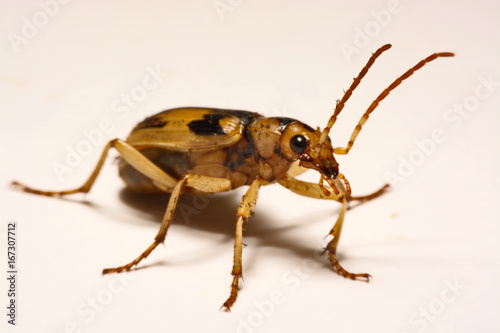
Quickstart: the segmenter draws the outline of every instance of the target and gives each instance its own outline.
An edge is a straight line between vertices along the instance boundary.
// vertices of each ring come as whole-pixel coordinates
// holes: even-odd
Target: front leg
[[[328,255],[332,266],[337,273],[342,276],[354,280],[359,280],[369,282],[370,275],[366,273],[351,273],[344,269],[340,264],[336,256],[337,248],[340,238],[344,220],[347,207],[347,201],[345,198],[341,198],[342,207],[336,222],[334,226],[328,234],[334,237],[328,244],[325,251],[328,251]]]
[[[187,174],[182,177],[173,188],[160,228],[152,244],[134,260],[125,265],[113,268],[108,268],[103,270],[103,274],[118,273],[125,271],[128,271],[148,256],[157,246],[165,241],[166,235],[172,220],[179,197],[184,187],[189,187],[205,193],[215,193],[231,190],[231,184],[228,179],[205,176],[194,174]]]
[[[243,229],[243,224],[250,217],[253,212],[256,202],[259,188],[263,183],[262,178],[258,178],[253,181],[243,198],[238,210],[237,215],[238,220],[236,226],[234,250],[234,255],[233,266],[231,274],[233,276],[233,280],[231,284],[231,288],[230,295],[221,308],[223,308],[228,311],[234,303],[237,297],[239,280],[242,276],[242,259],[243,235],[242,237]]]
[[[316,199],[330,200],[334,200],[340,202],[340,198],[332,194],[333,195],[325,195],[317,183],[313,183],[302,181],[288,175],[278,181],[280,185],[300,195]],[[370,194],[362,196],[352,196],[346,193],[345,189],[342,183],[337,179],[335,179],[335,183],[342,193],[343,192],[347,202],[355,201],[359,201],[362,203],[369,201],[378,197],[385,193],[389,187],[388,183],[376,191]]]
[[[279,180],[279,183],[286,188],[300,195],[317,199],[334,200],[341,203],[342,207],[336,222],[329,234],[334,237],[328,244],[325,251],[328,251],[328,255],[334,270],[340,275],[349,279],[367,281],[367,283],[371,275],[364,273],[358,274],[350,273],[341,266],[336,256],[337,248],[340,238],[348,202],[356,200],[357,201],[365,202],[379,196],[385,192],[388,187],[388,184],[372,194],[366,196],[354,197],[349,196],[341,182],[336,179],[335,185],[336,185],[341,193],[338,197],[333,193],[328,196],[324,194],[318,184],[301,181],[289,176],[285,176],[283,179]]]

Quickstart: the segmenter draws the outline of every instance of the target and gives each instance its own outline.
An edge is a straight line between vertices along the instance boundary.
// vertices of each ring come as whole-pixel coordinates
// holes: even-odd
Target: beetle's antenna
[[[411,76],[414,72],[421,68],[427,63],[432,61],[440,57],[450,57],[454,56],[454,53],[448,52],[443,52],[439,53],[435,53],[422,60],[413,67],[411,68],[398,78],[377,97],[372,103],[366,111],[361,118],[353,131],[346,147],[342,147],[334,148],[334,154],[347,154],[352,147],[356,138],[361,130],[362,127],[368,119],[370,115],[384,98],[394,89],[398,86],[406,79]]]
[[[392,46],[391,44],[386,44],[378,49],[370,58],[367,63],[364,67],[360,72],[356,78],[354,78],[352,83],[348,90],[344,94],[341,100],[337,102],[333,115],[330,118],[327,125],[323,131],[316,150],[319,155],[320,147],[325,141],[329,134],[330,130],[335,123],[338,115],[342,110],[344,108],[345,104],[368,71],[378,57]]]

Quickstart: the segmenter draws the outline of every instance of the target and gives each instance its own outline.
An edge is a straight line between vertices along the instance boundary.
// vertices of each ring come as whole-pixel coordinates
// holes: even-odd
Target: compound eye
[[[307,140],[304,136],[300,135],[294,135],[290,140],[290,146],[293,152],[300,155],[303,154],[306,149],[308,144]]]

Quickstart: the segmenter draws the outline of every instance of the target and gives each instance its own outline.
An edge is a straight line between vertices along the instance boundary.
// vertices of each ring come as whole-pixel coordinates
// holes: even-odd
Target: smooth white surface
[[[401,2],[397,11],[380,24],[374,18],[392,2],[380,1],[367,6],[341,1],[176,1],[73,1],[61,6],[40,30],[15,51],[8,37],[22,34],[23,25],[41,12],[41,1],[2,2],[0,103],[1,233],[4,237],[8,220],[18,222],[18,326],[6,325],[6,278],[0,278],[1,332],[303,332],[498,332],[500,328],[499,192],[500,86],[494,85],[488,97],[480,78],[500,80],[499,6],[495,1]],[[338,252],[344,267],[353,272],[369,272],[374,279],[368,284],[346,280],[333,273],[326,262],[315,259],[314,253],[326,245],[325,236],[336,219],[339,204],[302,198],[276,185],[261,189],[255,217],[245,227],[243,265],[245,279],[231,314],[218,312],[229,291],[236,209],[244,189],[205,200],[181,199],[185,207],[203,207],[188,221],[178,214],[165,242],[136,271],[123,275],[100,276],[101,269],[128,263],[149,245],[158,229],[167,198],[138,198],[125,193],[111,156],[91,193],[58,200],[9,190],[9,181],[17,180],[42,189],[64,189],[79,186],[91,172],[107,139],[125,137],[138,121],[161,110],[181,106],[208,106],[256,111],[269,116],[291,116],[323,128],[337,100],[374,51],[386,42],[394,45],[377,62],[351,98],[331,133],[336,146],[343,146],[363,111],[390,82],[425,56],[438,51],[455,51],[456,58],[439,59],[425,67],[390,95],[370,118],[350,154],[338,160],[356,195],[371,192],[386,182],[386,172],[397,173],[401,158],[418,157],[416,141],[428,139],[437,128],[444,138],[403,183],[397,183],[387,195],[349,211]],[[58,180],[52,168],[54,162],[65,163],[68,148],[75,149],[86,138],[81,132],[95,130],[106,117],[113,127],[72,172]],[[120,98],[142,85],[148,72],[157,68],[167,75],[127,115]],[[347,58],[341,51],[342,42],[354,45],[357,30],[374,29],[359,53]],[[473,102],[478,91],[482,98],[467,117],[448,121],[442,117],[456,105]],[[213,6],[228,2],[232,8],[219,16]],[[5,275],[6,251],[2,244],[0,277]],[[311,171],[305,178],[316,182],[318,175]]]

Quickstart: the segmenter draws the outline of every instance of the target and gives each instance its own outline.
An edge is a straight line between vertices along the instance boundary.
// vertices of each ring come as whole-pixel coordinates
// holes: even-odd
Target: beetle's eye
[[[290,146],[294,153],[295,152],[297,154],[303,154],[307,146],[307,140],[304,136],[300,135],[296,135],[292,137],[290,141]]]

